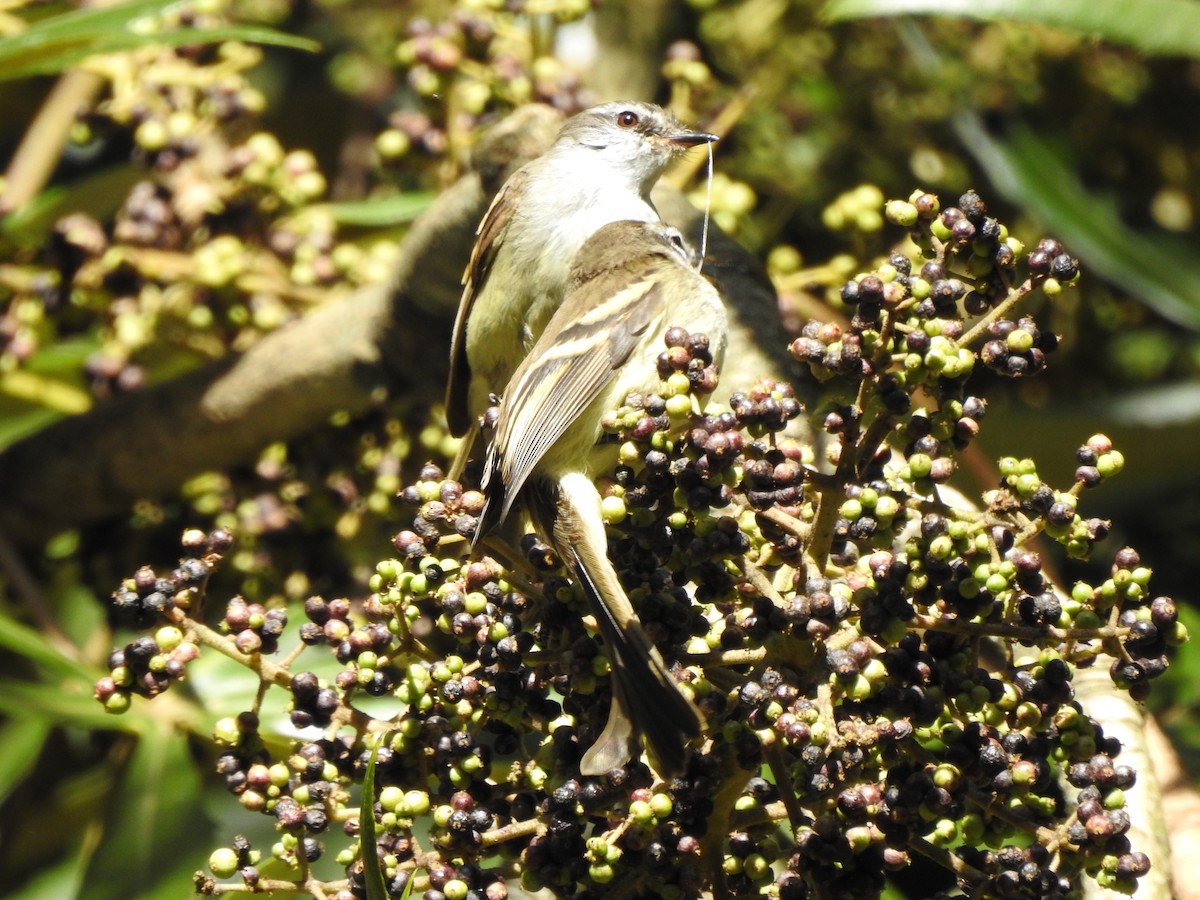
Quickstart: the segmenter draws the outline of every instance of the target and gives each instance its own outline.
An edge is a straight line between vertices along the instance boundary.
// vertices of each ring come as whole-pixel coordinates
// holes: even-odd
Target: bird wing
[[[504,397],[484,483],[499,475],[503,484],[504,499],[496,523],[505,519],[520,489],[548,450],[574,425],[598,430],[600,421],[579,423],[580,416],[604,391],[638,345],[644,333],[665,314],[664,291],[652,273],[643,272],[631,277],[598,278],[573,290],[532,351],[514,375]],[[593,299],[598,295],[606,298],[586,310],[580,300]]]
[[[456,315],[450,350],[450,368],[445,401],[447,421],[452,433],[458,435],[466,433],[472,425],[469,404],[471,373],[466,347],[466,332],[472,307],[487,278],[513,217],[516,204],[506,201],[512,197],[521,195],[528,173],[523,167],[511,176],[496,195],[477,229],[475,242],[463,279],[464,287]]]

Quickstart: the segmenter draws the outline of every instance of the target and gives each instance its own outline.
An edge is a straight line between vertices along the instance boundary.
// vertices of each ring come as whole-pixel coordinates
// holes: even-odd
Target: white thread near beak
[[[699,258],[696,270],[698,274],[702,272],[703,265],[707,250],[711,205],[711,198],[714,168],[714,154],[712,141],[706,144],[708,155],[707,170],[706,193],[702,234]]]

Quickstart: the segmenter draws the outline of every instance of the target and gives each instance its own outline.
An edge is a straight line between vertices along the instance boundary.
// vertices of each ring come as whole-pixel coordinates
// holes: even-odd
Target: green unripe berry
[[[932,558],[942,560],[948,559],[952,554],[954,550],[954,541],[949,535],[943,534],[934,538],[930,543],[928,552]]]
[[[957,839],[958,835],[958,831],[956,823],[952,820],[948,819],[939,819],[933,831],[929,836],[929,840],[936,846],[942,847],[946,847]]]
[[[213,851],[208,862],[209,869],[217,878],[228,878],[235,874],[240,867],[238,855],[233,849],[225,847]]]
[[[900,200],[890,200],[885,207],[885,216],[890,223],[903,227],[912,227],[918,221],[918,211],[912,203]]]
[[[943,764],[936,767],[933,774],[933,783],[937,786],[951,791],[957,784],[961,774],[956,767],[949,764]]]
[[[631,817],[635,822],[642,823],[649,823],[653,821],[654,817],[654,813],[651,806],[648,802],[640,800],[636,800],[630,803],[629,812]]]
[[[788,245],[778,245],[770,251],[767,260],[768,271],[777,275],[791,274],[799,270],[803,263],[803,258],[797,249]]]
[[[155,636],[155,641],[163,652],[169,652],[177,648],[183,641],[183,634],[181,630],[174,626],[164,626],[156,631]]]
[[[375,148],[381,159],[386,160],[395,160],[405,155],[411,147],[411,140],[404,132],[397,129],[386,129],[376,137]]]
[[[986,581],[985,586],[989,592],[995,595],[1001,593],[1009,588],[1009,580],[1002,574],[997,572],[990,575]]]
[[[878,498],[875,504],[874,509],[876,517],[881,520],[888,520],[892,518],[899,512],[900,506],[899,502],[893,497],[889,495],[885,495]]]
[[[915,453],[908,458],[908,466],[912,479],[916,480],[928,477],[932,466],[932,461],[931,457],[923,453]]]
[[[752,853],[745,858],[743,862],[743,873],[753,881],[758,881],[769,875],[771,871],[770,866],[765,857],[759,853]]]
[[[690,390],[690,381],[685,373],[681,372],[674,372],[666,379],[664,396],[668,397],[688,394]]]
[[[685,418],[691,414],[692,410],[692,401],[690,395],[685,392],[676,394],[670,397],[666,401],[666,413],[673,419],[680,419]],[[675,373],[682,377],[684,381],[687,381],[687,377],[681,373]]]
[[[861,701],[869,698],[872,692],[871,682],[860,673],[854,677],[850,683],[843,686],[846,695],[852,699]]]
[[[864,826],[855,826],[850,828],[846,829],[844,837],[852,852],[857,854],[862,852],[869,848],[873,842],[872,837],[871,828]]]
[[[1122,452],[1115,450],[1100,455],[1097,459],[1096,467],[1102,477],[1107,478],[1111,477],[1119,473],[1124,468],[1124,458]]]
[[[623,521],[627,515],[627,509],[625,501],[622,497],[612,496],[602,497],[601,506],[601,510],[602,516],[606,524],[615,525]]]
[[[240,735],[236,719],[232,717],[225,717],[218,720],[214,725],[214,739],[218,744],[233,745],[239,741]]]
[[[387,786],[381,792],[379,798],[380,805],[386,811],[391,812],[395,812],[400,805],[404,798],[404,791],[400,788],[393,786]]]
[[[841,517],[852,521],[860,518],[863,513],[863,505],[858,499],[847,499],[841,506],[838,513]]]
[[[969,845],[977,845],[982,841],[985,827],[982,817],[977,813],[967,813],[960,820],[959,825],[963,841]]]
[[[669,795],[662,793],[655,793],[649,802],[653,815],[659,818],[664,818],[670,815],[673,809],[673,804]]]

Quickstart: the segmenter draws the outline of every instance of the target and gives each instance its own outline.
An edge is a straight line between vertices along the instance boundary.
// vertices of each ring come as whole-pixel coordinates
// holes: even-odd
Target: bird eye
[[[630,111],[623,111],[617,115],[617,123],[620,127],[627,128],[633,128],[638,125],[640,120],[638,115],[634,112]]]

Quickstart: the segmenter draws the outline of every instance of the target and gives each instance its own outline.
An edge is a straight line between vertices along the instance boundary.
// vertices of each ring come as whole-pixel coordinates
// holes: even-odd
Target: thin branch
[[[13,157],[3,180],[5,191],[0,198],[0,216],[22,208],[41,192],[57,165],[68,142],[68,135],[81,109],[88,107],[99,93],[105,82],[98,74],[76,67],[63,74],[49,94]]]

